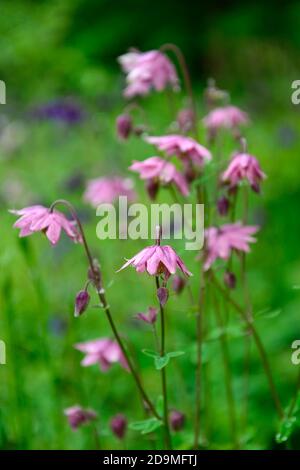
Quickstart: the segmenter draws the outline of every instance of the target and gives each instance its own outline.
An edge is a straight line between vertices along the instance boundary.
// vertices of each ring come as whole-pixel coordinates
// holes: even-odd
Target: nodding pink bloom
[[[128,423],[126,417],[122,414],[116,414],[111,420],[110,425],[111,429],[115,436],[119,438],[119,439],[123,439],[125,435],[127,429],[127,425]]]
[[[178,268],[184,274],[188,276],[193,275],[188,270],[180,257],[176,253],[172,247],[168,245],[153,245],[145,248],[132,258],[127,261],[119,270],[118,272],[131,265],[135,268],[138,273],[146,272],[153,276],[157,276],[161,274],[165,275],[165,279],[169,278],[171,274],[175,274]]]
[[[117,134],[120,139],[125,140],[128,138],[131,133],[133,129],[133,125],[131,116],[128,114],[122,114],[117,117],[116,122],[116,126]]]
[[[114,341],[108,338],[102,338],[74,345],[75,349],[76,349],[86,354],[86,355],[80,364],[85,367],[95,364],[99,364],[100,369],[104,372],[108,370],[114,363],[119,363],[124,368],[128,370],[128,365],[126,360],[117,342]]]
[[[125,196],[131,201],[135,199],[135,193],[133,189],[133,184],[132,180],[128,178],[112,177],[105,177],[101,178],[93,179],[88,181],[86,190],[83,197],[86,202],[90,203],[93,207],[97,207],[99,204],[106,203],[112,203],[120,196]]]
[[[51,244],[55,245],[58,241],[61,234],[61,230],[64,230],[68,237],[72,239],[75,242],[82,242],[81,236],[76,227],[75,221],[68,220],[64,214],[56,210],[50,210],[50,209],[40,205],[36,205],[18,210],[10,210],[11,213],[21,216],[14,225],[13,228],[20,228],[20,237],[24,237],[40,231],[45,233]]]
[[[204,270],[208,270],[217,258],[220,258],[225,260],[229,259],[230,255],[233,250],[245,252],[250,252],[249,243],[256,242],[256,239],[251,236],[258,231],[259,227],[257,226],[244,226],[239,222],[232,224],[227,224],[220,227],[211,227],[205,230],[206,250],[204,261]]]
[[[73,406],[68,408],[64,410],[64,415],[67,417],[69,424],[73,430],[75,430],[79,427],[84,424],[86,424],[93,420],[97,419],[97,414],[94,410],[90,409],[84,409],[80,406],[79,405],[75,405]]]
[[[149,307],[147,313],[138,313],[136,316],[136,318],[141,320],[149,324],[154,324],[156,321],[158,313],[158,311],[157,309],[153,307]]]
[[[183,160],[189,160],[197,166],[202,167],[205,162],[211,160],[211,154],[208,149],[201,145],[193,139],[189,137],[178,135],[167,135],[165,136],[157,137],[151,136],[144,138],[147,142],[156,146],[160,150],[166,152],[166,154],[170,156],[175,155]]]
[[[178,88],[178,77],[174,66],[166,55],[161,52],[156,50],[152,50],[144,53],[137,51],[127,53],[119,57],[118,60],[123,70],[127,75],[126,79],[127,85],[124,91],[124,97],[131,98],[137,95],[147,95],[152,88],[160,92],[168,86],[166,85],[171,85],[174,89]]]
[[[214,133],[221,128],[232,129],[236,129],[243,125],[248,124],[249,118],[247,114],[238,108],[234,106],[225,106],[216,108],[209,112],[207,116],[203,120],[204,124],[208,129]]]
[[[261,169],[260,165],[257,159],[253,156],[249,154],[245,153],[239,153],[234,155],[226,171],[222,174],[221,178],[224,183],[229,183],[231,189],[235,188],[241,180],[246,179],[248,180],[252,188],[255,192],[259,192],[260,188],[260,182],[267,177]]]
[[[129,167],[130,170],[138,172],[140,175],[141,179],[147,180],[147,181],[152,183],[159,182],[166,185],[171,184],[175,184],[179,191],[185,196],[189,195],[189,190],[187,182],[184,176],[176,169],[175,165],[159,157],[155,156],[147,159],[142,162],[136,161]]]

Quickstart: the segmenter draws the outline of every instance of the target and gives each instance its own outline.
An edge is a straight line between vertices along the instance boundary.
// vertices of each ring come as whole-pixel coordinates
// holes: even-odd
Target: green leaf
[[[164,406],[164,400],[162,395],[159,395],[155,403],[155,407],[157,411],[160,416],[163,416]]]
[[[162,421],[158,420],[158,419],[154,417],[149,419],[141,421],[134,422],[129,425],[129,428],[132,430],[141,432],[141,434],[147,434],[152,432],[163,425]]]
[[[255,318],[259,318],[270,319],[274,318],[281,314],[282,310],[283,309],[275,309],[273,310],[265,309],[256,313]]]
[[[276,436],[276,442],[278,443],[282,443],[287,441],[291,435],[296,425],[296,421],[297,421],[295,416],[293,416],[285,419],[281,422],[280,426],[279,431]]]
[[[155,364],[155,368],[158,370],[160,370],[165,367],[168,363],[170,359],[168,355],[164,355],[166,356],[159,356],[155,357],[155,361],[154,359]]]

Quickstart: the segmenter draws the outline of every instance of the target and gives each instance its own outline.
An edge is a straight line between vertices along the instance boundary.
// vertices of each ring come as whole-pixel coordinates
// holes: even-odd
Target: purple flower
[[[33,116],[40,119],[51,120],[63,122],[69,124],[75,124],[79,122],[83,119],[84,115],[81,106],[73,100],[69,98],[64,99],[59,99],[48,103],[41,106],[37,108],[33,111]]]
[[[188,270],[180,257],[176,253],[172,247],[167,245],[162,246],[158,245],[153,245],[145,248],[132,258],[127,261],[119,270],[120,271],[132,264],[138,273],[146,272],[153,276],[157,276],[163,273],[167,280],[171,274],[175,274],[178,268],[183,274],[189,276],[193,275]]]
[[[167,135],[158,137],[151,136],[144,138],[147,142],[156,146],[160,150],[165,152],[169,156],[175,155],[183,160],[188,160],[194,164],[199,167],[203,166],[205,162],[211,160],[211,154],[208,149],[201,145],[190,137],[179,135]]]
[[[74,316],[77,317],[81,315],[82,315],[87,308],[90,300],[90,296],[87,290],[81,290],[81,292],[80,290],[76,296],[75,303],[75,305]]]
[[[174,184],[183,195],[186,196],[189,194],[189,190],[187,182],[185,178],[176,168],[173,164],[159,157],[155,156],[149,158],[142,162],[136,161],[128,168],[139,173],[141,178],[151,183],[159,182],[165,185]]]
[[[171,85],[174,89],[178,88],[178,77],[174,66],[166,55],[161,52],[156,50],[143,53],[138,51],[129,52],[119,57],[118,60],[123,70],[127,75],[126,79],[127,85],[124,91],[124,97],[131,98],[137,95],[146,95],[153,89],[161,91],[167,87],[167,85]]]
[[[243,125],[248,124],[249,120],[248,115],[235,106],[223,106],[225,107],[214,108],[203,120],[204,124],[208,129],[214,133],[221,128],[232,129],[236,129]]]
[[[158,311],[157,309],[153,307],[149,307],[147,313],[138,313],[135,317],[149,324],[154,324],[156,321],[158,313]]]
[[[125,140],[127,139],[132,131],[132,119],[130,115],[128,114],[123,114],[118,116],[116,120],[116,124],[117,134],[120,139]]]
[[[126,417],[122,414],[118,414],[112,418],[110,424],[111,429],[115,436],[119,438],[119,439],[123,439],[125,435],[127,428],[127,421]]]
[[[17,210],[10,210],[11,213],[21,216],[14,225],[13,228],[20,228],[20,237],[28,236],[36,232],[41,231],[45,233],[50,242],[54,245],[58,242],[61,234],[61,230],[64,230],[67,235],[75,242],[82,242],[81,236],[75,225],[75,221],[68,220],[64,214],[56,210],[51,211],[50,209],[40,205],[36,205]]]
[[[229,183],[230,189],[236,188],[239,182],[244,179],[248,180],[252,188],[255,192],[259,192],[260,188],[260,182],[267,177],[263,171],[262,171],[258,161],[255,157],[249,154],[245,153],[236,153],[233,157],[228,167],[222,175],[221,178],[223,183]]]
[[[186,280],[181,276],[177,275],[175,275],[173,279],[172,286],[173,291],[177,294],[180,294],[184,288],[186,284]]]
[[[112,177],[104,177],[93,179],[88,181],[86,190],[83,197],[85,201],[90,203],[93,207],[97,207],[99,204],[106,203],[112,203],[120,196],[126,196],[130,201],[134,200],[136,196],[133,188],[133,184],[132,180],[128,178]]]
[[[170,424],[173,431],[180,431],[184,427],[185,421],[185,416],[182,412],[175,410],[173,410],[170,414],[169,421],[170,419]]]
[[[206,250],[204,264],[204,269],[208,270],[217,258],[228,260],[233,250],[245,252],[250,252],[249,243],[253,243],[257,240],[251,236],[258,231],[259,227],[255,226],[244,226],[240,222],[224,225],[219,228],[213,227],[208,228],[205,232],[206,246]]]
[[[64,410],[64,413],[68,420],[69,424],[73,430],[75,430],[82,425],[86,424],[93,420],[97,419],[97,414],[94,410],[90,409],[84,409],[80,406],[79,405],[75,405],[73,406],[68,408]]]
[[[103,338],[89,341],[82,343],[75,344],[74,348],[86,354],[85,358],[82,360],[81,365],[85,367],[95,364],[99,364],[100,369],[104,372],[108,370],[114,363],[120,363],[121,366],[127,370],[128,370],[128,365],[123,353],[118,344],[118,343],[108,338]]]

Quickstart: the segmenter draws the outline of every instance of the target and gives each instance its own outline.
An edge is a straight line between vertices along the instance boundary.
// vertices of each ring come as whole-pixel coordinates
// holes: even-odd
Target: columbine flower
[[[216,108],[209,113],[203,120],[204,124],[209,130],[213,135],[221,128],[231,129],[236,130],[242,125],[248,124],[249,120],[248,115],[244,112],[238,108],[234,106],[226,106],[217,108]]]
[[[120,139],[125,140],[128,138],[131,133],[133,128],[132,123],[132,119],[130,115],[128,114],[122,114],[117,117],[116,122],[116,126],[117,134]]]
[[[188,160],[197,166],[202,167],[204,163],[211,159],[211,154],[208,149],[198,143],[193,139],[189,137],[178,135],[168,135],[159,137],[150,136],[145,138],[146,141],[156,146],[160,150],[166,152],[166,154],[170,156],[175,155],[180,158],[184,161]]]
[[[185,109],[183,109],[178,112],[176,120],[178,127],[182,132],[186,133],[190,131],[194,127],[195,123],[195,114],[193,110],[189,108]]]
[[[110,424],[111,429],[117,438],[122,439],[125,435],[127,427],[127,421],[126,417],[122,414],[118,414],[112,418]]]
[[[167,245],[160,246],[160,234],[157,240],[157,244],[146,248],[130,259],[118,270],[118,272],[131,265],[133,265],[138,273],[141,273],[147,271],[149,275],[158,276],[162,273],[167,281],[171,274],[175,274],[178,268],[183,274],[189,276],[193,275],[188,270],[180,257],[179,257],[171,246]]]
[[[119,363],[124,368],[128,370],[128,365],[126,360],[117,342],[114,341],[108,338],[100,338],[102,339],[93,340],[82,343],[79,343],[74,346],[76,349],[86,354],[85,358],[82,360],[81,365],[86,367],[95,364],[99,364],[100,369],[104,372],[108,370],[112,365],[114,363]]]
[[[251,236],[258,231],[259,227],[255,226],[244,226],[239,222],[236,223],[223,225],[219,228],[213,227],[208,228],[205,232],[206,246],[206,252],[204,260],[204,270],[208,270],[217,258],[220,258],[225,260],[229,259],[230,255],[233,250],[245,252],[250,252],[249,243],[253,243],[257,240]]]
[[[267,177],[263,171],[262,171],[258,161],[255,157],[249,154],[245,153],[236,153],[233,157],[228,167],[222,175],[221,180],[225,183],[229,183],[231,189],[235,188],[242,179],[247,179],[255,192],[259,192],[260,188],[260,182]]]
[[[84,409],[80,406],[79,405],[75,405],[73,406],[68,408],[64,410],[64,413],[68,420],[69,424],[73,430],[75,430],[79,427],[84,424],[86,424],[93,420],[97,419],[97,414],[94,410],[90,409]]]
[[[136,161],[128,168],[133,171],[137,171],[140,175],[141,179],[147,180],[148,183],[153,184],[157,183],[168,184],[175,184],[179,191],[185,196],[189,195],[189,190],[187,182],[183,175],[176,169],[175,165],[171,163],[166,161],[159,157],[155,156],[149,158],[142,162]]]
[[[133,189],[133,184],[132,180],[128,178],[112,177],[110,178],[106,177],[102,178],[93,179],[88,181],[86,190],[83,197],[84,197],[85,201],[90,203],[93,207],[97,207],[100,203],[112,203],[120,196],[126,196],[130,200],[135,200],[135,193]]]
[[[127,75],[126,79],[127,83],[127,86],[124,92],[124,97],[131,98],[137,95],[146,95],[153,89],[160,91],[166,88],[166,86],[170,84],[174,89],[178,87],[178,77],[174,66],[165,54],[156,50],[143,53],[138,51],[130,52],[119,57],[118,60],[123,70]]]
[[[149,307],[147,313],[138,313],[135,317],[149,324],[154,324],[156,321],[158,313],[158,311],[157,309],[153,307]]]
[[[50,209],[40,205],[36,205],[18,210],[10,210],[11,213],[21,216],[14,225],[14,228],[20,228],[20,237],[28,236],[36,232],[41,231],[45,233],[50,242],[54,245],[58,242],[62,230],[75,242],[81,242],[81,236],[75,225],[75,221],[68,220],[64,214],[56,210],[50,210]]]

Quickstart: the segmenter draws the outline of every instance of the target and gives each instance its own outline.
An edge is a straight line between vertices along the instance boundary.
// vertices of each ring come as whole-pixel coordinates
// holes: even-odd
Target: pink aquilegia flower
[[[259,192],[260,188],[260,182],[267,177],[261,169],[260,165],[257,159],[253,156],[249,154],[245,153],[236,153],[233,157],[228,167],[222,175],[221,178],[222,182],[229,183],[230,189],[234,189],[238,184],[241,180],[246,179],[248,180],[252,188],[255,192]]]
[[[211,160],[211,154],[208,149],[201,145],[190,137],[179,135],[167,135],[159,137],[152,136],[146,137],[145,140],[149,143],[154,145],[160,150],[165,152],[169,156],[175,155],[180,158],[184,161],[188,160],[197,166],[202,167],[205,162]]]
[[[192,276],[191,272],[189,272],[181,258],[180,258],[172,247],[168,245],[160,245],[160,227],[159,230],[156,244],[145,248],[132,258],[127,261],[118,271],[120,271],[131,265],[135,268],[138,273],[147,272],[151,275],[154,276],[164,275],[165,281],[169,278],[171,274],[175,274],[178,268],[185,276]]]
[[[166,85],[171,85],[174,89],[178,88],[178,78],[175,67],[166,55],[156,49],[148,52],[143,53],[139,51],[133,51],[125,54],[119,57],[118,60],[123,70],[127,75],[126,79],[127,85],[124,91],[124,97],[131,98],[137,95],[147,95],[152,88],[160,92],[168,86]]]
[[[136,316],[136,318],[145,322],[146,323],[150,324],[154,324],[156,321],[158,313],[158,310],[155,308],[150,306],[148,309],[147,313],[138,313]]]
[[[36,205],[18,210],[11,210],[10,212],[16,215],[21,216],[14,225],[14,228],[20,228],[20,237],[24,237],[40,231],[44,232],[51,243],[54,245],[58,242],[61,234],[61,230],[64,230],[68,237],[72,239],[75,242],[81,242],[82,240],[79,231],[77,230],[75,221],[67,219],[63,213],[56,210],[50,210],[50,209],[40,205]]]
[[[206,250],[204,261],[204,270],[208,270],[217,258],[220,258],[225,260],[229,259],[230,255],[233,250],[245,252],[249,252],[249,244],[254,242],[257,240],[251,236],[258,231],[259,227],[257,226],[244,226],[239,222],[232,224],[226,224],[218,228],[216,227],[211,227],[205,230]]]
[[[98,339],[76,344],[75,343],[74,348],[86,354],[86,355],[80,364],[85,367],[95,364],[99,364],[100,369],[104,372],[108,370],[114,363],[119,363],[124,368],[128,370],[128,365],[126,360],[117,342],[108,338],[102,338]]]
[[[75,405],[73,406],[68,408],[64,410],[64,415],[67,417],[70,427],[74,430],[78,429],[80,426],[88,423],[93,420],[97,419],[97,414],[94,410],[90,409],[84,409],[80,406],[79,405]]]
[[[161,183],[165,185],[172,184],[172,182],[185,197],[189,194],[189,190],[187,182],[184,176],[176,169],[175,165],[159,157],[155,156],[147,159],[142,162],[134,161],[132,165],[128,168],[139,173],[141,178],[151,184],[157,184]]]
[[[220,128],[231,129],[235,130],[236,129],[243,125],[248,124],[249,120],[248,115],[237,107],[233,106],[225,106],[216,108],[209,112],[207,116],[203,120],[204,124],[209,130],[214,135]]]
[[[88,181],[86,190],[83,197],[86,202],[90,203],[93,207],[97,207],[100,203],[112,203],[120,196],[125,196],[131,201],[135,199],[135,193],[133,189],[133,184],[132,180],[128,178],[112,177],[106,177],[102,178],[93,179]]]

